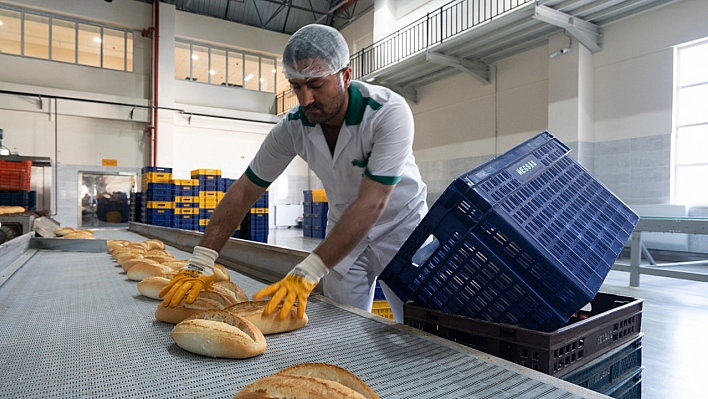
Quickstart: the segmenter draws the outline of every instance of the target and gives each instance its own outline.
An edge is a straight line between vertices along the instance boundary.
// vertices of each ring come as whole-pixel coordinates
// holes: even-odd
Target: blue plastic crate
[[[310,214],[312,214],[313,213],[312,208],[312,202],[303,202],[303,215]]]
[[[312,229],[303,225],[303,236],[306,237],[310,238],[313,237],[312,233]]]
[[[312,232],[312,236],[313,238],[317,238],[324,239],[326,234],[326,227],[314,226],[314,224],[311,228]]]
[[[602,393],[613,398],[624,399],[642,399],[641,391],[642,373],[644,367],[641,367],[640,369],[630,376],[615,385],[606,391]]]
[[[251,214],[251,226],[268,226],[268,214]]]
[[[642,338],[643,334],[639,334],[636,338],[618,348],[612,350],[587,364],[583,367],[561,377],[564,380],[569,382],[597,392],[604,393],[620,382],[640,369],[642,365]]]
[[[303,217],[302,228],[305,229],[311,229],[312,225],[312,219],[308,217]]]
[[[180,202],[176,202],[175,204],[175,208],[199,208],[199,203],[197,202],[185,202],[187,203]]]
[[[313,201],[312,190],[303,190],[304,202],[312,203]]]
[[[204,191],[219,192],[223,191],[221,189],[220,182],[216,181],[211,181],[201,182],[200,180],[199,186],[194,186],[199,188],[199,190],[203,192]]]
[[[215,208],[200,208],[198,217],[203,220],[206,219],[210,219],[213,214],[215,210]]]
[[[433,206],[380,276],[404,302],[412,299],[417,304],[452,313],[499,323],[518,324],[530,329],[551,331],[563,326],[570,316],[593,298],[637,223],[638,216],[579,164],[568,155],[570,149],[545,131],[455,180]],[[425,248],[420,248],[431,236],[436,239]]]
[[[328,203],[326,202],[313,202],[312,205],[312,212],[310,213],[314,214],[325,215],[325,218],[328,213]]]
[[[174,191],[174,196],[198,196],[200,191],[199,186],[175,186]]]
[[[165,227],[170,227],[170,228],[174,227],[174,221],[170,220],[165,221],[163,220],[150,220],[152,221],[147,221],[146,223],[151,225]]]
[[[203,232],[205,231],[207,226],[203,226],[201,225],[199,226],[198,226],[196,230],[200,231],[198,232]]]
[[[25,207],[29,207],[29,192],[26,190],[13,191],[3,190],[0,193],[0,205],[20,206]]]
[[[386,300],[385,294],[384,294],[383,290],[380,285],[380,283],[377,279],[375,286],[374,295],[374,300]]]
[[[151,172],[162,173],[172,173],[172,168],[165,167],[147,166],[142,168],[141,169],[141,173],[147,173]]]
[[[33,190],[28,192],[28,209],[33,211],[36,210],[37,198],[36,191]]]
[[[326,215],[318,214],[305,214],[302,218],[307,218],[311,226],[315,226],[326,227],[327,225],[327,217]]]
[[[220,187],[220,191],[225,192],[227,192],[231,186],[235,183],[237,179],[223,178],[221,180]]]

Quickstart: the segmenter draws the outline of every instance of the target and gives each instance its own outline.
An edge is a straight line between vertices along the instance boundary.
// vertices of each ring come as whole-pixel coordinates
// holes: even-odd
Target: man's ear
[[[344,85],[345,88],[349,88],[352,77],[352,69],[349,65],[342,70],[342,77]]]

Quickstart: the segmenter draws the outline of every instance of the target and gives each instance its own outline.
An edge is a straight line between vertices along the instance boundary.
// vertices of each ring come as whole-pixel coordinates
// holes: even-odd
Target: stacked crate
[[[26,209],[30,209],[29,197],[30,199],[30,184],[32,161],[26,161],[17,162],[9,161],[4,161],[0,160],[0,205],[22,206]]]
[[[204,232],[215,209],[216,209],[218,202],[222,199],[224,194],[221,190],[221,170],[213,169],[199,169],[191,171],[191,179],[198,181],[198,185],[199,191],[197,195],[199,207],[199,215],[198,230]]]
[[[143,223],[159,226],[168,227],[173,227],[174,223],[174,193],[173,184],[169,182],[172,180],[172,168],[147,166],[141,169],[141,180],[142,202],[141,207]]]
[[[269,191],[266,189],[259,199],[254,204],[250,212],[250,240],[260,242],[267,243],[267,240],[269,232]]]
[[[390,306],[380,285],[380,282],[377,280],[375,284],[374,299],[372,305],[372,313],[391,320],[394,320],[393,314]]]
[[[174,227],[179,229],[188,230],[199,230],[199,179],[176,179],[172,181],[174,185],[175,204]]]
[[[141,223],[142,221],[142,211],[141,213],[142,205],[142,192],[137,192],[135,193],[131,192],[130,197],[130,210],[129,221]]]
[[[325,191],[326,190],[320,189],[308,190],[303,191],[304,195],[303,208],[303,235],[307,237],[324,239],[326,233],[328,206],[328,202]]]

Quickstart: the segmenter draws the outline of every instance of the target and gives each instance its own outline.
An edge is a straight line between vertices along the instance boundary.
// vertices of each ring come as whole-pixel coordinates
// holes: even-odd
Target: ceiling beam
[[[348,0],[344,0],[340,2],[340,3],[333,7],[326,13],[317,19],[314,23],[316,24],[320,22],[322,20],[331,15],[337,10],[343,6],[347,4]]]
[[[429,48],[426,52],[426,61],[455,68],[475,78],[485,85],[492,83],[490,80],[489,66],[481,61],[471,61],[464,59],[445,55],[433,52],[432,53]]]
[[[400,95],[406,99],[418,105],[417,90],[411,87],[407,87],[399,86],[394,84],[383,82],[379,82],[373,81],[372,83],[380,86],[385,87],[396,93]]]
[[[534,14],[533,18],[564,29],[573,36],[594,54],[602,50],[602,29],[597,25],[549,7],[541,5],[535,5]]]

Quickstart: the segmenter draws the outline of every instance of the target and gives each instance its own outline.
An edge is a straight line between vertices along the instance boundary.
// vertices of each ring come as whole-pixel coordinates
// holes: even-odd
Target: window
[[[133,72],[133,34],[123,30],[74,21],[50,15],[36,13],[14,8],[0,6],[0,53],[72,63]]]
[[[49,18],[42,16],[29,14],[25,14],[24,31],[24,55],[30,57],[49,59]]]
[[[12,54],[21,55],[21,29],[22,25],[21,18],[21,13],[12,10],[0,9],[0,52],[7,54]]]
[[[52,60],[72,63],[76,63],[76,23],[68,21],[54,19],[52,23]]]
[[[703,205],[708,204],[708,187],[705,183],[708,172],[708,110],[708,47],[708,40],[704,42],[677,48],[676,124],[674,141],[675,145],[674,164],[674,202],[678,204]]]
[[[275,93],[276,85],[280,84],[280,79],[275,76],[283,76],[278,73],[275,58],[262,56],[224,49],[184,42],[176,41],[175,46],[175,78],[181,80],[188,80],[222,86],[243,87],[252,90]]]

